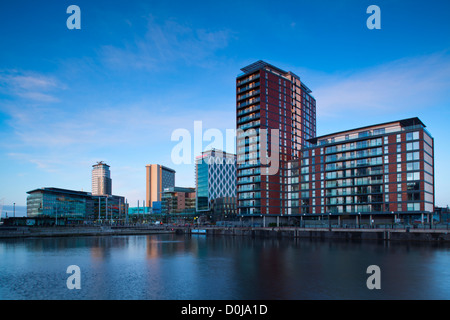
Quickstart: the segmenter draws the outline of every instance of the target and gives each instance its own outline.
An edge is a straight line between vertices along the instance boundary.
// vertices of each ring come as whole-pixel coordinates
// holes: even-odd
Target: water
[[[101,299],[206,300],[243,299],[248,300],[341,299],[448,299],[450,292],[450,246],[428,244],[326,241],[303,239],[253,239],[245,237],[219,237],[174,235],[15,239],[0,239],[0,299]],[[369,276],[366,272],[369,265],[379,265],[381,272],[381,289],[368,290],[366,283]],[[66,272],[68,265],[78,265],[81,271],[81,289],[68,290],[66,280],[71,275]]]

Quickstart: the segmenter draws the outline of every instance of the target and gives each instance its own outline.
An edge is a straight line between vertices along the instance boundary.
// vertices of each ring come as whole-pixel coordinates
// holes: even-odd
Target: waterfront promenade
[[[25,227],[19,226],[17,227],[0,227],[0,238],[18,238],[41,237],[64,237],[87,236],[102,236],[125,235],[155,234],[164,233],[172,233],[175,231],[166,227],[148,226],[129,226],[125,227],[117,226],[70,226],[48,227]]]
[[[183,234],[190,234],[194,236],[240,236],[258,238],[307,238],[353,240],[372,240],[395,241],[423,241],[430,242],[450,243],[450,230],[444,228],[438,229],[412,228],[408,227],[402,228],[357,228],[327,227],[323,226],[319,227],[232,227],[206,226],[181,226],[167,225],[163,226],[141,225],[135,226],[102,226],[50,227],[0,227],[0,238],[57,237],[96,236],[141,235],[170,233]]]

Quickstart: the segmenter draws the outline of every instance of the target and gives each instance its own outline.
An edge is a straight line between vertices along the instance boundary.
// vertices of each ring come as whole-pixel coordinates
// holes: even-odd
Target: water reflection
[[[0,266],[2,273],[0,280],[0,299],[7,299],[332,299],[447,299],[450,292],[450,273],[447,267],[450,262],[449,246],[394,242],[390,243],[310,240],[304,239],[254,239],[247,237],[209,237],[201,235],[153,235],[149,236],[129,236],[19,239],[0,241]],[[67,290],[66,285],[66,268],[71,264],[79,265],[82,274],[81,290]],[[367,268],[371,265],[378,265],[381,270],[381,290],[370,290],[366,288]]]

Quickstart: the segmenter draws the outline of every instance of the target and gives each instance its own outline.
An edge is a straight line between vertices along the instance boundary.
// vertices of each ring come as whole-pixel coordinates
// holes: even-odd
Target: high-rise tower
[[[316,101],[311,95],[311,91],[294,73],[284,71],[263,61],[259,61],[240,69],[244,72],[236,77],[237,145],[237,181],[238,213],[242,215],[267,214],[283,215],[288,213],[288,161],[300,157],[300,149],[308,145],[307,140],[316,137]],[[266,155],[278,161],[267,163]],[[267,145],[261,145],[261,138],[265,138]],[[280,137],[273,141],[271,137]],[[278,168],[273,169],[275,162]]]
[[[110,175],[110,166],[101,161],[96,164],[91,167],[93,167],[92,172],[92,195],[112,195],[112,181]]]
[[[175,170],[161,165],[155,164],[146,165],[146,206],[151,207],[153,206],[153,202],[157,201],[161,201],[161,196],[165,188],[171,188],[175,187]]]

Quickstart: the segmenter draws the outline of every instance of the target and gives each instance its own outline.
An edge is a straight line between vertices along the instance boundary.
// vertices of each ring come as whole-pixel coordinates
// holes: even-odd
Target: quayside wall
[[[181,227],[78,227],[74,228],[68,227],[0,227],[0,238],[45,237],[64,237],[87,236],[134,235],[165,234],[169,233],[188,234],[195,236],[243,236],[257,238],[299,238],[322,239],[361,240],[408,241],[437,242],[450,243],[450,230],[442,229],[358,229],[336,228],[306,228],[284,227],[207,227],[203,228]]]
[[[176,229],[176,233],[187,233],[210,236],[244,236],[268,238],[308,238],[331,239],[356,240],[377,240],[400,241],[431,241],[446,242],[450,243],[450,231],[444,230],[428,230],[404,229],[400,230],[378,229],[342,229],[336,228],[330,229],[324,228],[320,229],[314,228],[310,229],[300,228],[286,228],[283,227],[279,228],[203,228],[204,232],[200,232],[193,233],[191,229],[186,228]]]

